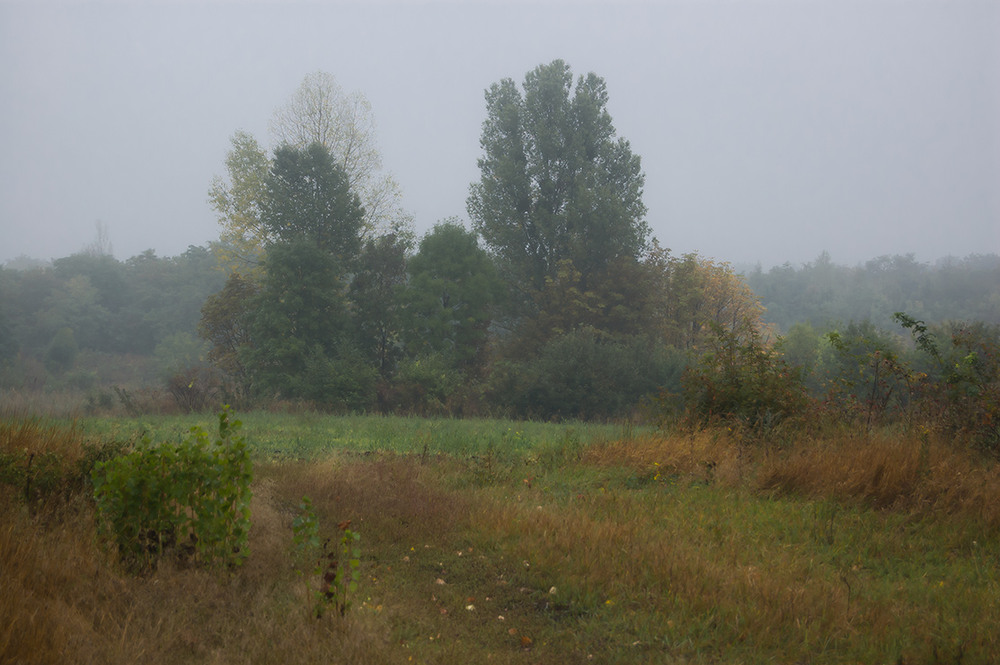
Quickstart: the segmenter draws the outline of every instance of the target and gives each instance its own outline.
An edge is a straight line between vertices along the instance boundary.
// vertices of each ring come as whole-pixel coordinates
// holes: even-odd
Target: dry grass
[[[422,465],[416,457],[386,454],[384,455],[331,457],[314,463],[289,463],[272,466],[261,471],[275,483],[276,498],[290,516],[303,496],[309,496],[319,517],[332,525],[350,519],[370,539],[386,534],[394,541],[425,539],[431,534],[442,534],[461,524],[468,511],[467,501],[460,495],[449,494],[441,481],[442,467]]]
[[[809,441],[783,454],[770,455],[761,465],[755,481],[758,488],[800,496],[828,498],[846,502],[857,502],[876,508],[902,510],[922,515],[951,515],[975,518],[993,529],[1000,528],[1000,466],[978,457],[974,452],[956,447],[951,441],[912,435],[878,436],[862,440]]]
[[[726,486],[737,486],[751,470],[752,451],[741,446],[723,432],[711,430],[667,436],[655,435],[607,442],[587,449],[583,457],[583,462],[603,466],[629,466],[640,472],[650,472],[664,474],[680,474],[691,480],[723,482]]]
[[[36,390],[27,390],[6,388],[0,390],[0,401],[3,405],[2,417],[14,417],[26,414],[42,414],[55,417],[69,417],[81,413],[84,402],[84,396],[78,391],[60,391],[44,392]]]
[[[0,418],[0,452],[10,454],[26,452],[39,456],[46,455],[56,455],[62,464],[68,466],[77,463],[85,454],[84,442],[73,429],[69,429],[43,426],[38,419],[7,417]]]

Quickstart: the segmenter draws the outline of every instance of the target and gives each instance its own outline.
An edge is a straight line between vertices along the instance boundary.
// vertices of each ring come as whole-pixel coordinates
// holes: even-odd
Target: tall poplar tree
[[[607,109],[608,97],[605,81],[592,72],[574,81],[569,65],[559,59],[527,73],[520,91],[512,79],[505,79],[486,90],[487,115],[481,136],[480,180],[472,185],[466,206],[475,227],[508,279],[528,295],[542,291],[548,279],[556,278],[562,262],[569,261],[582,276],[583,286],[618,258],[639,258],[649,235],[642,198],[644,179],[639,159],[625,139],[618,138]]]

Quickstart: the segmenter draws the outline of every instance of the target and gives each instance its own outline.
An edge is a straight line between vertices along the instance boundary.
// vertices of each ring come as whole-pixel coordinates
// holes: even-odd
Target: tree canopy
[[[252,135],[238,130],[231,139],[231,147],[225,159],[228,180],[218,176],[214,177],[209,193],[209,201],[217,213],[221,230],[220,234],[219,259],[229,270],[250,274],[259,272],[266,242],[266,234],[261,222],[261,211],[266,198],[266,185],[271,164],[266,152]]]
[[[442,354],[453,366],[470,370],[483,364],[488,327],[491,321],[493,305],[499,300],[502,288],[492,263],[484,250],[479,247],[477,236],[454,221],[447,221],[437,225],[421,239],[417,254],[410,259],[408,267],[411,278],[405,298],[407,312],[408,342],[412,354],[433,352]]]

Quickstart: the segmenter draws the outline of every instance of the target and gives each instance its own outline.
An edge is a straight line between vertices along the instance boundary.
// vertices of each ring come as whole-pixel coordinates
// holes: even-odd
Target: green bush
[[[494,399],[518,418],[608,420],[631,416],[644,399],[662,391],[675,389],[687,360],[682,352],[656,344],[643,337],[610,336],[591,328],[583,328],[555,337],[544,344],[537,355],[526,360],[498,363],[490,380]]]
[[[685,414],[690,425],[703,425],[719,421],[732,423],[756,433],[763,433],[784,421],[805,415],[810,403],[798,369],[790,366],[775,352],[765,346],[759,332],[751,328],[736,332],[716,327],[710,349],[701,359],[698,365],[689,369],[683,378]]]
[[[426,355],[405,359],[400,362],[398,371],[393,381],[390,396],[390,406],[397,412],[425,415],[442,415],[450,413],[449,406],[453,396],[460,391],[463,386],[464,378],[461,371],[452,366],[444,354],[432,352]]]
[[[868,430],[878,424],[896,421],[906,416],[912,405],[914,373],[903,354],[901,340],[879,329],[869,321],[850,323],[843,332],[831,331],[826,336],[830,350],[827,369],[831,389],[826,400],[846,417],[860,419]]]
[[[970,325],[960,328],[952,335],[952,347],[957,358],[946,376],[946,394],[948,422],[953,429],[971,435],[976,443],[994,454],[1000,454],[1000,347],[998,330],[986,330],[981,326]]]
[[[179,444],[151,446],[145,439],[145,446],[128,454],[96,465],[92,475],[95,497],[103,531],[116,545],[123,564],[135,571],[149,570],[167,550],[199,564],[217,566],[238,565],[246,558],[250,522],[249,507],[252,470],[245,439],[237,435],[241,425],[240,421],[230,421],[228,408],[219,414],[218,437],[213,441],[201,427],[192,428],[188,437]]]

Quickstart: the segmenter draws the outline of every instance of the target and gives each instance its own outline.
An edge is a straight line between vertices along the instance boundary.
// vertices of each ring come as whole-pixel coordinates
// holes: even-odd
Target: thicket
[[[682,376],[683,399],[664,393],[659,400],[660,414],[691,427],[723,423],[760,439],[761,434],[780,441],[788,438],[777,434],[775,427],[788,423],[785,430],[792,436],[836,424],[867,433],[894,423],[926,433],[946,433],[958,445],[970,445],[994,455],[1000,454],[1000,326],[956,323],[933,327],[901,311],[893,316],[896,323],[910,333],[910,339],[884,331],[867,322],[824,333],[803,354],[800,344],[793,363],[783,351],[783,344],[768,345],[756,329],[743,329],[742,335],[716,328],[709,350]]]
[[[906,316],[921,322],[920,310],[954,315],[940,323],[922,323],[925,340],[911,339],[890,318],[794,323],[778,338],[762,322],[777,320],[798,302],[824,303],[832,317],[843,297],[812,290],[807,300],[778,301],[776,286],[849,270],[821,263],[798,270],[782,269],[742,280],[729,267],[694,255],[676,256],[654,247],[640,262],[620,266],[585,285],[582,274],[567,263],[529,302],[511,303],[489,255],[479,247],[475,235],[450,221],[429,232],[417,246],[402,236],[383,236],[369,243],[342,290],[315,289],[333,295],[312,347],[306,346],[299,323],[291,337],[272,327],[289,350],[259,346],[253,338],[267,325],[261,317],[285,316],[260,301],[263,285],[234,274],[220,292],[213,250],[193,248],[180,258],[161,259],[149,254],[121,263],[107,256],[74,256],[43,269],[0,270],[2,380],[7,389],[50,390],[61,385],[84,395],[83,407],[92,411],[165,409],[203,412],[228,400],[246,407],[287,404],[330,410],[464,415],[502,413],[525,418],[613,419],[637,415],[644,399],[666,390],[674,415],[686,403],[694,420],[713,420],[732,407],[745,422],[777,423],[798,408],[800,386],[825,409],[854,416],[867,427],[893,419],[934,419],[986,441],[995,422],[996,325],[986,321],[962,323],[957,316],[974,310],[990,317],[989,303],[997,298],[990,256],[930,265],[890,259],[853,270],[857,299],[921,304]],[[289,293],[305,293],[293,276],[308,266],[293,263],[277,282]],[[141,320],[150,334],[116,347],[124,327],[134,331]],[[772,308],[762,314],[756,293],[739,290],[756,281]],[[743,310],[758,314],[741,334],[731,319]],[[158,288],[161,277],[177,287],[167,299]],[[274,359],[291,352],[299,369]],[[253,362],[255,352],[273,364],[273,371]],[[750,346],[740,337],[749,331],[758,338]],[[768,366],[763,360],[773,356],[785,366]],[[268,296],[281,307],[282,290]],[[136,380],[125,368],[144,368]],[[874,311],[861,305],[841,311]]]
[[[696,365],[690,367],[682,377],[683,397],[681,408],[685,425],[696,428],[723,423],[760,436],[772,434],[775,429],[791,421],[801,422],[809,415],[810,403],[806,388],[801,378],[801,369],[791,365],[778,353],[766,345],[760,332],[752,327],[747,326],[740,330],[732,331],[716,327],[708,349]],[[676,409],[675,402],[668,393],[660,397],[665,411]]]

